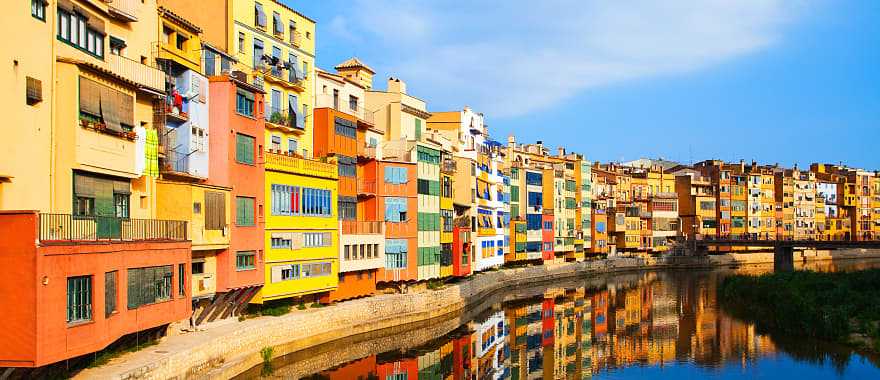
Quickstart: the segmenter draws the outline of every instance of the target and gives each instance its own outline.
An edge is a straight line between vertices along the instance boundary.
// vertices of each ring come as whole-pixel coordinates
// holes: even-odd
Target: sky
[[[485,115],[491,137],[504,143],[512,133],[520,143],[542,141],[549,147],[563,146],[597,161],[626,161],[642,157],[663,158],[688,163],[708,159],[743,160],[771,164],[808,166],[812,162],[837,162],[880,171],[880,1],[874,0],[533,0],[283,0],[286,4],[317,21],[317,66],[326,70],[355,55],[375,70],[374,87],[384,89],[389,75],[406,81],[409,94],[427,101],[429,111],[461,110],[465,105]]]

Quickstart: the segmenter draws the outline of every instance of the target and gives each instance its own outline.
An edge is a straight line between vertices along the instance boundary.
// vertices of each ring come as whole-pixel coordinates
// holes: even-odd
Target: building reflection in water
[[[447,335],[417,348],[372,355],[311,376],[323,379],[572,379],[586,379],[605,371],[631,366],[664,366],[674,362],[689,362],[701,367],[748,366],[761,356],[776,355],[776,348],[769,338],[756,333],[754,326],[729,317],[718,308],[716,288],[724,272],[693,272],[645,273],[620,277],[603,288],[550,288],[540,297],[506,303]]]

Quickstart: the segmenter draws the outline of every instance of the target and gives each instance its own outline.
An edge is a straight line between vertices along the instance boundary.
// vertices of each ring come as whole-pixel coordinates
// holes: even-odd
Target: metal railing
[[[350,221],[344,220],[340,222],[342,235],[354,235],[377,234],[384,234],[384,227],[385,223],[382,221]]]
[[[303,114],[296,112],[292,113],[285,109],[270,108],[264,115],[266,122],[277,125],[301,130],[305,130],[305,118]]]
[[[79,216],[68,214],[60,214],[40,213],[39,218],[39,238],[41,242],[87,242],[110,241],[188,241],[187,230],[187,222],[176,220],[140,219],[100,216]]]
[[[358,157],[370,159],[375,159],[377,152],[377,146],[370,146],[365,144],[358,147],[357,152]]]
[[[357,183],[357,190],[358,194],[376,194],[376,181],[369,180],[359,179]]]
[[[267,170],[274,170],[287,172],[295,174],[300,174],[318,177],[333,178],[338,178],[338,168],[336,164],[332,162],[323,162],[304,158],[292,155],[286,155],[281,153],[265,152],[265,166]]]
[[[335,97],[331,94],[319,94],[315,96],[315,108],[331,108],[344,113],[354,116],[363,121],[369,124],[375,124],[373,112],[368,111],[364,107],[360,105],[363,100],[362,98],[358,98],[358,103],[356,104],[351,103],[351,99],[347,98],[343,99],[341,95]]]

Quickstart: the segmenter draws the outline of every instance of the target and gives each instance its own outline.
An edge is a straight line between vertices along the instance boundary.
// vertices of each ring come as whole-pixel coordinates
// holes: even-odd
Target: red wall
[[[461,277],[468,276],[471,272],[471,263],[470,259],[472,256],[471,241],[462,241],[461,237],[461,233],[470,231],[470,228],[466,227],[453,227],[453,275]],[[463,265],[461,259],[465,249],[467,252],[468,262]]]
[[[549,250],[544,250],[544,245],[547,243],[551,243],[551,247],[554,243],[554,230],[555,226],[552,226],[554,219],[553,215],[544,214],[542,217],[542,256],[543,260],[553,260],[555,256],[554,251],[552,248]],[[544,228],[544,223],[548,223],[546,222],[550,222],[552,227],[549,230]]]
[[[230,236],[230,248],[217,256],[217,290],[220,292],[243,287],[262,285],[264,281],[263,247],[264,243],[264,215],[259,211],[264,209],[264,170],[261,157],[265,139],[262,115],[263,107],[263,94],[255,93],[255,118],[246,117],[236,113],[236,84],[225,77],[210,77],[211,102],[210,107],[210,159],[209,175],[216,184],[233,188],[230,202],[232,221],[235,221],[235,197],[243,196],[256,198],[256,224],[251,227],[239,227],[233,222],[229,224]],[[255,138],[258,157],[255,161],[255,166],[237,163],[235,157],[236,133],[246,134]],[[240,271],[236,270],[236,255],[237,251],[257,251],[255,269]]]
[[[178,296],[178,265],[182,263],[187,270],[191,264],[191,242],[139,242],[82,244],[35,246],[37,223],[36,214],[4,214],[0,218],[0,239],[5,242],[0,249],[0,263],[20,269],[1,276],[0,285],[1,321],[16,328],[5,328],[0,337],[0,366],[41,366],[100,350],[124,335],[188,318],[191,314],[190,285],[185,283],[183,296]],[[127,309],[127,269],[156,266],[173,264],[172,299],[132,310]],[[66,320],[67,294],[67,277],[92,275],[92,321],[69,326]],[[117,312],[105,318],[104,273],[117,270]],[[8,342],[22,342],[18,346]]]

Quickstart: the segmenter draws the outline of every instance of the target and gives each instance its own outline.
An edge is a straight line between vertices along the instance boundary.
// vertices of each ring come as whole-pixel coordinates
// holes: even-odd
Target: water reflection
[[[836,375],[880,378],[880,370],[873,364],[844,348],[812,342],[793,341],[758,333],[754,326],[731,317],[718,307],[716,288],[723,277],[735,272],[758,273],[773,269],[765,266],[733,270],[645,272],[571,283],[518,294],[531,294],[525,299],[506,296],[459,320],[453,319],[407,332],[332,345],[319,352],[300,353],[281,362],[273,376],[284,378],[303,377],[313,379],[584,379],[596,377],[633,378],[648,376],[729,377],[735,376],[766,377],[798,373],[813,376]],[[876,263],[825,264],[812,270],[845,270],[877,267]],[[352,354],[358,358],[338,361]]]

